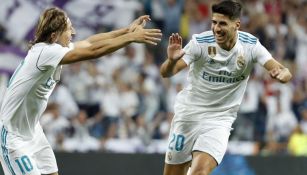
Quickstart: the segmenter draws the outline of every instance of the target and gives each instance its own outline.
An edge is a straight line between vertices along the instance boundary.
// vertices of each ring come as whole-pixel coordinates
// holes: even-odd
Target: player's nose
[[[221,31],[221,27],[220,29],[219,25],[215,25],[214,28],[215,33],[216,32],[220,32]]]

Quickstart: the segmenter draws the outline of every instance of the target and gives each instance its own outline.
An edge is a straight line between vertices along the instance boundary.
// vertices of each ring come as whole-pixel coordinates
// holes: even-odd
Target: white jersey
[[[239,31],[237,34],[237,40],[235,46],[229,51],[222,49],[216,42],[212,31],[209,31],[193,35],[192,39],[184,48],[185,53],[183,59],[189,67],[188,82],[188,86],[183,89],[177,96],[175,107],[175,112],[177,120],[185,120],[194,121],[199,120],[205,117],[214,118],[222,116],[235,116],[241,103],[250,73],[255,63],[259,62],[262,66],[270,59],[272,58],[271,54],[263,47],[256,37],[248,33]]]
[[[32,138],[39,120],[47,105],[48,99],[56,84],[60,78],[61,67],[59,64],[62,59],[67,52],[70,51],[73,44],[70,44],[70,48],[55,44],[37,43],[29,50],[27,55],[15,71],[9,82],[8,86],[4,95],[0,116],[3,124],[8,131],[14,133],[19,136],[22,136],[26,138]]]

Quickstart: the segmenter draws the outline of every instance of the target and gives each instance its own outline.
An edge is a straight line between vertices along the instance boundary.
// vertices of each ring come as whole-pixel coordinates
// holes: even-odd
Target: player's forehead
[[[227,16],[223,14],[217,13],[213,13],[212,16],[212,20],[215,21],[220,22],[218,21],[231,22],[230,18]]]

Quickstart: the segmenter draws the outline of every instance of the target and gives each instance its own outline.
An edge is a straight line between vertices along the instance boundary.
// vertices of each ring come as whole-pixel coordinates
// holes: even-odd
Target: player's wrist
[[[176,60],[173,58],[168,56],[167,59],[170,60]]]
[[[123,33],[126,34],[130,32],[130,28],[129,27],[125,27],[124,29],[123,27]]]
[[[168,62],[172,64],[177,62],[178,60],[178,59],[167,57]]]
[[[138,42],[138,37],[134,34],[136,33],[130,32],[126,33],[123,37],[123,41],[124,39],[125,41],[130,43],[133,42]]]

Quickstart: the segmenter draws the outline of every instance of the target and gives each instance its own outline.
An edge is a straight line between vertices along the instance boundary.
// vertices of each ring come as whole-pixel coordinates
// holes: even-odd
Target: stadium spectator
[[[54,150],[59,151],[65,151],[63,148],[63,141],[68,137],[70,133],[68,132],[71,126],[71,124],[69,120],[65,117],[60,115],[60,109],[58,104],[56,103],[50,103],[42,116],[40,120],[40,122],[47,138],[50,144]]]
[[[67,152],[82,152],[97,151],[101,149],[101,144],[99,140],[94,137],[90,135],[89,129],[93,124],[90,119],[89,120],[87,114],[84,110],[80,110],[80,111],[77,116],[72,119],[72,123],[73,131],[72,137],[70,137],[64,140],[63,145],[63,149]],[[84,143],[82,144],[80,146],[80,143]]]
[[[250,75],[249,83],[247,85],[245,93],[242,102],[242,104],[238,113],[238,116],[233,126],[234,130],[231,137],[232,140],[253,141],[258,141],[260,140],[255,138],[259,137],[255,135],[257,135],[261,132],[260,129],[266,126],[257,125],[257,121],[261,119],[259,106],[261,98],[263,95],[263,86],[259,80],[256,76],[254,72]]]
[[[268,153],[275,154],[286,154],[288,140],[290,136],[295,129],[298,125],[298,122],[293,112],[283,108],[282,107],[279,99],[277,99],[277,112],[272,115],[273,116],[268,116],[267,127],[267,149]]]
[[[79,108],[77,104],[75,99],[71,94],[70,89],[68,89],[65,85],[60,82],[59,82],[58,86],[55,87],[54,92],[50,97],[50,103],[55,103],[59,105],[59,109],[60,115],[69,119],[70,118],[75,117],[78,113],[79,112]]]

